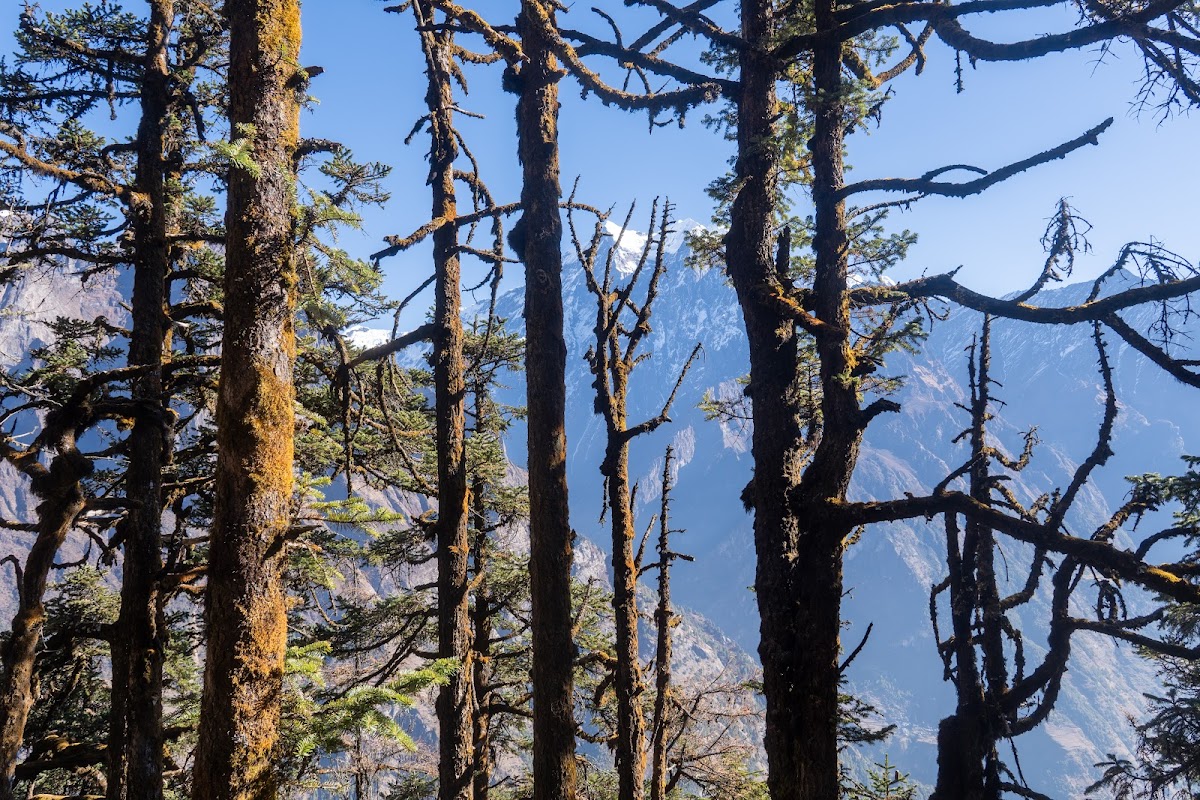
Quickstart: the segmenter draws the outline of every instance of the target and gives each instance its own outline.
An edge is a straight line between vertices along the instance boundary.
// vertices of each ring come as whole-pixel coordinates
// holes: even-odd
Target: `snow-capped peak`
[[[620,250],[640,254],[645,247],[647,239],[646,234],[628,228],[623,231],[621,224],[609,219],[604,221],[604,228],[607,235],[613,238]]]
[[[675,253],[685,244],[687,235],[707,230],[705,225],[691,218],[687,218],[673,222],[670,226],[665,248],[668,253]]]
[[[647,243],[647,234],[628,228],[623,231],[620,223],[608,218],[604,223],[605,234],[619,244],[614,262],[616,269],[623,274],[628,274],[634,270]],[[674,255],[685,245],[687,234],[704,229],[702,224],[691,219],[685,219],[672,222],[669,227],[664,249],[666,253]]]
[[[346,330],[345,334],[350,344],[359,348],[366,349],[381,345],[391,340],[391,333],[390,329],[370,328],[360,324]]]
[[[620,223],[608,218],[604,223],[604,228],[607,235],[620,242],[619,246],[621,250],[640,254],[646,246],[647,234],[628,228],[623,231]],[[685,243],[687,235],[705,229],[704,225],[691,218],[670,222],[665,248],[665,252],[675,254]]]

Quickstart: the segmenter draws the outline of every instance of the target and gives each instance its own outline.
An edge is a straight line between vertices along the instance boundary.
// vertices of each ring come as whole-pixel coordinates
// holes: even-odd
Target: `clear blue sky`
[[[1095,227],[1091,237],[1095,253],[1080,263],[1083,278],[1106,267],[1124,241],[1154,237],[1192,260],[1200,258],[1197,207],[1200,167],[1193,145],[1200,140],[1200,116],[1181,116],[1164,121],[1131,113],[1141,61],[1128,45],[1120,45],[1099,65],[1093,51],[1049,57],[1029,64],[982,64],[966,72],[966,93],[955,93],[953,53],[934,42],[925,75],[900,78],[879,130],[851,138],[849,156],[854,178],[915,176],[943,164],[965,162],[992,169],[1071,139],[1110,115],[1117,119],[1100,144],[1013,179],[979,196],[962,200],[931,198],[892,218],[895,226],[914,229],[921,238],[900,275],[964,266],[962,280],[988,292],[1012,291],[1041,266],[1040,236],[1058,198],[1066,196]],[[402,141],[423,110],[423,65],[409,15],[387,14],[378,0],[307,0],[304,6],[305,63],[327,69],[311,86],[320,103],[303,117],[304,135],[339,138],[359,156],[393,164],[392,199],[386,209],[368,213],[364,232],[342,238],[350,251],[363,256],[379,248],[383,235],[408,232],[428,220],[429,196],[424,186],[427,139],[419,135],[409,147]],[[665,127],[648,134],[646,119],[579,99],[575,84],[565,82],[561,117],[564,184],[581,176],[581,199],[603,207],[638,200],[645,208],[655,195],[670,195],[680,215],[706,221],[712,210],[703,187],[724,169],[730,146],[701,124],[703,111],[693,112],[686,128]],[[461,126],[499,202],[516,199],[519,191],[512,96],[500,92],[498,67],[470,70],[471,92],[461,106],[487,116],[483,121],[464,119]],[[398,295],[417,283],[429,268],[425,250],[385,261],[388,290]],[[1022,29],[997,30],[994,20],[980,21],[991,35],[1014,37],[1060,29],[1071,19],[1044,12],[1024,19]],[[586,4],[577,4],[563,19],[573,27],[595,28],[597,21]],[[8,53],[19,8],[13,2],[0,22],[0,46]],[[514,3],[487,2],[486,9],[510,9]],[[520,282],[519,268],[510,268],[513,286]],[[61,8],[65,0],[51,0],[42,7]],[[614,0],[613,15],[628,13]]]

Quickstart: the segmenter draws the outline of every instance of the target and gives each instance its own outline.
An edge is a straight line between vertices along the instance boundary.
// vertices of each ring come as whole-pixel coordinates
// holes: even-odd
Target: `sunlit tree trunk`
[[[207,593],[207,654],[199,736],[191,789],[195,800],[266,800],[277,795],[272,757],[278,734],[287,627],[282,568],[293,491],[294,409],[293,369],[295,354],[294,314],[296,278],[291,230],[295,191],[294,157],[298,142],[299,103],[306,83],[298,61],[301,37],[299,0],[227,0],[226,11],[231,26],[229,79],[230,121],[235,137],[245,138],[254,169],[233,166],[229,177],[222,368],[217,405],[218,449]]]

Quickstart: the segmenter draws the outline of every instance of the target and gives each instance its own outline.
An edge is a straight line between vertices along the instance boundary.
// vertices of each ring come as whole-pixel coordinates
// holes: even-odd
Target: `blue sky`
[[[1200,167],[1193,144],[1200,140],[1200,117],[1184,115],[1166,120],[1132,113],[1141,61],[1129,46],[1119,45],[1100,63],[1091,51],[1055,56],[1025,64],[981,64],[965,72],[966,92],[955,92],[953,53],[934,42],[925,75],[900,78],[878,129],[850,139],[852,178],[916,176],[943,164],[965,162],[992,169],[1071,139],[1107,117],[1117,118],[1100,143],[966,200],[928,198],[911,211],[893,215],[893,226],[918,232],[920,239],[898,276],[965,266],[959,277],[972,286],[991,292],[1011,291],[1030,279],[1041,263],[1040,235],[1059,198],[1066,196],[1093,225],[1093,255],[1080,261],[1081,278],[1105,268],[1126,240],[1155,238],[1194,261],[1200,256],[1196,214]],[[426,139],[419,135],[409,147],[402,141],[423,111],[423,65],[409,15],[387,14],[378,0],[307,0],[304,6],[304,63],[327,69],[311,86],[320,102],[303,116],[304,135],[338,138],[360,157],[392,164],[392,200],[385,209],[367,212],[363,233],[343,236],[343,244],[359,256],[379,249],[383,235],[410,232],[428,219],[429,197],[424,185]],[[669,195],[681,216],[707,221],[712,209],[703,187],[725,169],[730,145],[702,125],[703,111],[694,111],[683,130],[671,125],[648,134],[646,119],[579,98],[575,84],[564,82],[561,127],[564,184],[580,176],[580,198],[597,206],[624,205],[636,199],[644,210],[656,195]],[[463,119],[461,126],[499,202],[514,200],[519,192],[512,96],[500,92],[498,68],[471,68],[471,93],[460,106],[485,115],[485,120]],[[428,270],[427,251],[419,250],[384,262],[387,290],[398,295],[419,283]],[[1071,19],[1051,12],[1024,17],[1020,29],[992,20],[978,22],[993,36],[1014,38],[1063,28]],[[584,3],[562,17],[570,26],[595,28],[597,20]],[[19,10],[14,2],[0,25],[0,45],[8,53]],[[617,17],[627,12],[614,0],[606,4]],[[519,268],[510,268],[512,287],[520,284]],[[488,2],[484,7],[509,9],[515,4]],[[43,8],[61,8],[63,0],[43,4]]]
[[[928,198],[910,212],[894,215],[893,224],[915,230],[921,237],[901,275],[964,266],[963,281],[996,293],[1017,288],[1041,267],[1040,237],[1059,197],[1066,196],[1093,225],[1093,256],[1081,260],[1078,275],[1092,275],[1108,265],[1123,242],[1154,237],[1193,260],[1200,256],[1195,209],[1200,171],[1193,144],[1200,140],[1200,116],[1181,116],[1160,123],[1153,115],[1133,115],[1140,61],[1129,46],[1119,46],[1100,64],[1094,51],[1052,56],[1030,64],[981,64],[966,71],[966,92],[955,93],[953,52],[934,42],[925,74],[899,79],[879,130],[851,138],[849,157],[855,176],[916,176],[942,164],[966,162],[993,169],[1071,139],[1110,116],[1117,120],[1100,143],[967,200]],[[422,66],[408,18],[384,13],[374,0],[309,0],[305,6],[306,60],[327,67],[312,89],[322,100],[307,119],[310,134],[339,133],[360,155],[395,164],[398,190],[385,214],[370,215],[367,238],[410,230],[426,220],[428,196],[419,190],[424,142],[405,148],[401,141],[422,109]],[[563,86],[562,136],[564,184],[581,175],[581,197],[602,207],[669,194],[682,216],[707,221],[712,209],[703,187],[725,168],[729,145],[701,124],[703,113],[694,113],[683,130],[667,126],[648,135],[645,119],[594,102],[580,103],[574,83]],[[498,69],[472,72],[471,93],[462,106],[488,115],[487,122],[464,121],[463,128],[500,200],[513,199],[518,193],[511,97],[498,93]],[[1019,28],[987,28],[993,35],[1015,37],[1058,29],[1071,19],[1042,13]],[[407,285],[426,268],[423,255],[386,263],[390,285]],[[577,4],[563,18],[575,27],[591,26],[589,4]],[[621,3],[612,3],[614,16],[622,13]]]

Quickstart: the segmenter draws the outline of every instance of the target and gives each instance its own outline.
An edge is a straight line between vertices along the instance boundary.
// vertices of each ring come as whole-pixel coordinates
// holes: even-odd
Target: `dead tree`
[[[1016,766],[1005,763],[997,744],[1031,731],[1047,718],[1057,701],[1070,658],[1072,635],[1081,629],[1132,642],[1155,651],[1178,655],[1187,649],[1139,632],[1162,619],[1163,609],[1132,617],[1127,614],[1120,576],[1069,555],[1054,563],[1043,546],[1033,548],[1024,582],[1017,590],[1005,595],[994,563],[999,547],[994,530],[968,512],[962,529],[955,513],[945,515],[948,577],[934,587],[930,600],[935,633],[939,629],[938,596],[948,593],[950,632],[937,643],[947,679],[953,683],[958,698],[955,713],[941,721],[938,738],[938,776],[933,799],[997,800],[1005,793],[1034,797],[1038,794],[1025,785]],[[1030,463],[1036,439],[1033,430],[1026,434],[1024,449],[1016,459],[1008,456],[988,438],[987,427],[993,415],[990,338],[992,319],[985,316],[981,337],[969,348],[970,426],[958,438],[970,441],[970,458],[943,485],[965,476],[972,501],[1067,531],[1067,517],[1089,477],[1112,456],[1111,441],[1119,409],[1107,349],[1098,322],[1092,327],[1105,402],[1094,448],[1073,473],[1067,486],[1023,505],[1006,482]],[[1049,583],[1048,651],[1037,666],[1028,664],[1024,642],[1027,636],[1013,616],[1034,599],[1046,579]],[[1090,541],[1109,543],[1121,525],[1156,508],[1160,500],[1152,494],[1134,491],[1105,523],[1091,533]],[[1096,612],[1093,620],[1074,617],[1072,605],[1079,606],[1088,576],[1096,590],[1087,600]]]
[[[602,273],[596,270],[607,220],[599,219],[588,247],[584,248],[575,232],[571,215],[572,237],[588,288],[596,301],[595,341],[585,356],[594,377],[594,409],[605,420],[607,444],[600,470],[604,478],[606,511],[611,515],[613,582],[613,606],[616,642],[614,686],[617,706],[617,731],[614,745],[621,800],[641,800],[645,794],[646,727],[643,709],[644,684],[639,647],[637,593],[640,558],[635,552],[635,489],[629,477],[629,453],[631,442],[668,422],[670,409],[699,348],[698,344],[683,367],[672,391],[655,417],[630,425],[627,409],[632,373],[652,353],[637,350],[651,330],[650,321],[660,281],[666,270],[665,246],[671,223],[669,202],[659,215],[657,200],[650,216],[650,232],[626,283],[621,287],[615,265],[623,251],[621,246],[633,208],[606,251]],[[640,304],[633,296],[642,275],[649,268],[650,276]]]
[[[670,534],[680,532],[670,529],[670,493],[673,483],[672,465],[674,458],[674,449],[669,445],[665,452],[661,486],[661,503],[658,518],[657,565],[657,601],[654,615],[656,642],[654,661],[655,683],[655,695],[651,727],[651,771],[650,794],[651,800],[667,800],[668,776],[669,713],[674,702],[675,690],[672,679],[672,630],[678,623],[671,606],[670,573],[673,561],[679,559],[691,561],[693,557],[672,551],[670,547]]]

